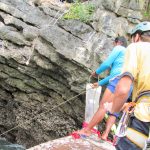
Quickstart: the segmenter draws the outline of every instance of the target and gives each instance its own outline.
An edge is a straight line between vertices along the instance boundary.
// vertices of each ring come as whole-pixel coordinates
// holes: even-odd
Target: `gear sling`
[[[130,120],[131,114],[128,112],[124,112],[119,123],[117,130],[115,139],[114,144],[115,146],[118,142],[119,138],[125,136],[132,142],[136,145],[144,150],[147,150],[145,149],[150,148],[150,134],[149,132],[149,137],[142,133],[132,128],[128,127],[127,127],[129,122],[129,118]],[[129,108],[130,110],[134,108],[134,107],[138,101],[142,96],[149,96],[150,98],[150,90],[145,91],[141,92],[137,98],[136,98],[134,102],[130,102],[134,105]]]

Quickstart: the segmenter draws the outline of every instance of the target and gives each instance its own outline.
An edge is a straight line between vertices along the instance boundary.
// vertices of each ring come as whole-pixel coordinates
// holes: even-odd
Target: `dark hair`
[[[125,37],[123,36],[119,36],[115,38],[115,39],[116,44],[117,42],[121,42],[121,45],[125,47],[127,47],[127,41]]]
[[[141,35],[141,40],[144,42],[150,42],[150,31],[145,31],[147,32],[143,32]]]
[[[137,31],[130,37],[135,37],[137,33],[141,38],[141,41],[146,42],[150,42],[150,31],[146,31],[144,32],[137,30],[139,31]]]
[[[142,35],[147,36],[149,36],[150,38],[150,31],[146,31],[142,33]]]

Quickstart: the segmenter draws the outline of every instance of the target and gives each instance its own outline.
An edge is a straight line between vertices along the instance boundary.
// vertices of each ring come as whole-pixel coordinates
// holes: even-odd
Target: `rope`
[[[61,103],[56,106],[55,106],[51,109],[38,115],[37,116],[32,118],[31,120],[16,126],[10,129],[5,132],[4,132],[1,134],[0,135],[1,136],[13,130],[26,123],[28,124],[29,123],[33,120],[37,118],[41,115],[53,110],[70,101],[82,94],[86,92],[85,89],[84,91],[73,97],[64,102]],[[31,54],[25,64],[28,66],[29,64],[34,51],[35,43],[37,42],[35,42],[38,37],[33,41]],[[66,13],[70,11],[70,7],[69,10],[64,12],[65,13],[61,14],[60,15],[58,10],[57,14],[55,15],[56,17],[58,13],[59,15],[59,16],[58,17],[52,26],[53,26],[57,23],[59,19],[61,19],[62,16]],[[96,32],[92,33],[88,39],[88,43],[90,41],[95,33]],[[53,19],[52,21],[49,23],[53,23]]]
[[[25,63],[27,66],[28,66],[33,55],[35,47],[36,41],[38,39],[38,35],[33,41],[31,49],[31,55],[30,53],[29,57]]]
[[[51,109],[40,114],[32,118],[31,120],[16,126],[10,129],[5,132],[4,132],[1,134],[0,135],[1,136],[13,130],[26,123],[29,124],[32,120],[36,119],[41,115],[51,111],[55,109],[68,102],[72,100],[80,95],[81,95],[87,91],[85,90],[83,91],[77,95],[71,98],[66,101],[61,103],[56,106],[55,106]],[[89,89],[88,88],[88,90],[89,90]]]

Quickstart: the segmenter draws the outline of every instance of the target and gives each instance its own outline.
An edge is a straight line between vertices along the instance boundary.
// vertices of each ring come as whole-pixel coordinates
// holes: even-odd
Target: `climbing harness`
[[[146,91],[144,91],[140,93],[138,97],[136,98],[134,102],[129,103],[128,107],[127,107],[123,113],[123,114],[119,122],[117,130],[115,135],[114,138],[113,144],[116,145],[117,145],[118,142],[120,138],[125,136],[131,141],[139,147],[142,148],[149,146],[148,147],[150,146],[150,136],[149,138],[145,135],[133,129],[128,127],[129,122],[135,106],[136,106],[136,104],[141,97],[147,95],[145,96],[150,96],[150,90]],[[133,111],[132,112],[132,113],[129,112]]]
[[[141,148],[144,148],[146,140],[148,139],[148,136],[145,135],[137,131],[132,128],[130,128],[128,127],[126,131],[126,137],[132,142],[136,145]]]
[[[147,150],[150,149],[150,126],[149,128],[149,136],[147,140],[145,142],[143,150]]]

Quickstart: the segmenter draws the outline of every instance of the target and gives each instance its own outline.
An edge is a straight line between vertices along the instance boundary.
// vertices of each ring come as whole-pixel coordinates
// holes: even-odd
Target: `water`
[[[0,150],[25,150],[25,147],[22,146],[17,144],[11,144],[11,143],[6,141],[4,138],[0,138]]]

